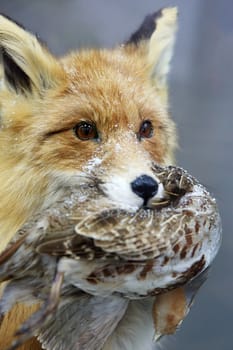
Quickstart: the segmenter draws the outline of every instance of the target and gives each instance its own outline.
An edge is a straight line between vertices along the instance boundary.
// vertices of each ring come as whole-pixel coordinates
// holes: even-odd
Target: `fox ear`
[[[25,95],[36,92],[40,93],[44,90],[56,84],[56,80],[62,73],[62,69],[56,60],[42,44],[38,40],[35,36],[28,32],[22,27],[4,16],[0,15],[0,50],[3,75],[3,83],[6,87],[8,89],[17,93],[22,93]]]
[[[144,56],[146,60],[146,64],[149,64],[151,75],[153,82],[159,90],[166,89],[167,81],[167,76],[169,72],[171,59],[172,58],[177,28],[177,18],[178,12],[176,6],[171,8],[164,8],[146,17],[138,30],[132,34],[130,38],[126,43],[126,45],[134,46],[138,50],[139,54]]]

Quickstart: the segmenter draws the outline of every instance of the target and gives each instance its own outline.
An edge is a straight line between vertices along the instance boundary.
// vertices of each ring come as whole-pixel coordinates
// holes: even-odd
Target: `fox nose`
[[[158,183],[151,177],[147,175],[143,175],[141,176],[136,178],[131,184],[132,191],[140,197],[144,199],[144,204],[157,193],[158,189]]]

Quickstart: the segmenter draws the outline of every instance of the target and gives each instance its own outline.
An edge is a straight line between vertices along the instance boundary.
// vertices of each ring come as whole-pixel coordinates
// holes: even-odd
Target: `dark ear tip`
[[[129,39],[129,40],[126,41],[126,44],[133,44],[137,45],[141,40],[144,40],[149,39],[155,30],[156,28],[156,23],[159,17],[160,18],[162,15],[163,8],[159,10],[146,16],[144,20],[138,30],[133,33]]]

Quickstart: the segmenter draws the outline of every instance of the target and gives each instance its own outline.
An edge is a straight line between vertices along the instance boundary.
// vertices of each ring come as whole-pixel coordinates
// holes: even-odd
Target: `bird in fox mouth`
[[[151,203],[151,208],[123,210],[110,200],[96,187],[88,187],[84,186],[67,188],[66,192],[53,206],[38,214],[22,227],[0,257],[0,281],[8,281],[0,305],[0,310],[2,317],[17,302],[25,302],[32,303],[41,300],[41,308],[18,329],[18,338],[10,349],[14,349],[31,336],[36,335],[45,349],[105,349],[113,341],[111,337],[124,321],[130,305],[147,303],[150,307],[149,312],[154,323],[156,340],[162,335],[174,333],[188,312],[194,295],[205,279],[206,272],[217,252],[220,244],[221,232],[220,218],[215,201],[203,186],[183,169],[174,166],[164,167],[153,165],[153,171],[163,190],[163,195]]]
[[[221,223],[215,201],[204,187],[182,168],[164,166],[172,163],[176,139],[175,128],[168,111],[167,75],[172,54],[176,28],[177,12],[175,8],[161,10],[147,17],[141,26],[126,43],[113,50],[89,50],[71,54],[61,59],[56,58],[31,34],[7,18],[0,16],[1,73],[0,96],[1,103],[0,136],[0,198],[0,245],[2,252],[0,256],[0,280],[5,286],[0,302],[0,314],[3,324],[14,304],[38,305],[38,309],[19,329],[11,349],[15,349],[32,336],[36,336],[45,350],[143,350],[152,348],[152,340],[174,332],[187,314],[196,291],[200,287],[217,252],[221,241]],[[8,141],[13,140],[13,147]]]

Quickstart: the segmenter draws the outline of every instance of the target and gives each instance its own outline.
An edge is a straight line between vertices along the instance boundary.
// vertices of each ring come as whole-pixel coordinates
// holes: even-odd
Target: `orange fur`
[[[161,17],[157,19],[157,28],[151,38],[136,45],[132,43],[109,50],[91,50],[72,53],[61,59],[56,59],[39,43],[35,37],[4,17],[0,16],[0,44],[7,54],[5,65],[9,64],[7,57],[11,59],[10,65],[17,66],[21,73],[21,77],[16,77],[14,85],[6,74],[6,67],[2,66],[2,82],[0,88],[0,221],[0,250],[4,249],[17,230],[32,214],[56,200],[56,197],[65,185],[74,181],[87,181],[90,176],[89,168],[96,157],[101,158],[101,165],[95,169],[94,174],[97,179],[106,182],[115,174],[123,176],[129,167],[133,169],[149,168],[148,163],[152,161],[162,164],[172,163],[176,139],[175,127],[168,112],[166,77],[169,67],[176,26],[176,9],[164,9]],[[6,316],[0,330],[0,349],[4,348],[21,322],[35,309],[17,304],[12,311]],[[90,121],[96,125],[100,136],[99,141],[82,141],[75,136],[73,128],[81,121]],[[151,120],[154,131],[153,137],[138,142],[137,136],[141,123],[146,120]],[[27,350],[40,348],[34,343],[27,343],[22,349]],[[163,63],[164,51],[170,58]],[[167,34],[162,36],[158,29]],[[26,84],[22,87],[18,86],[21,82]]]
[[[21,305],[17,305],[13,307],[13,308],[6,316],[4,319],[0,329],[0,341],[1,349],[4,349],[10,346],[11,343],[14,335],[14,333],[19,327],[25,319],[26,320],[37,308],[37,306],[29,307],[28,307]],[[41,347],[39,343],[36,339],[31,339],[19,348],[19,350],[37,350],[41,349]]]

